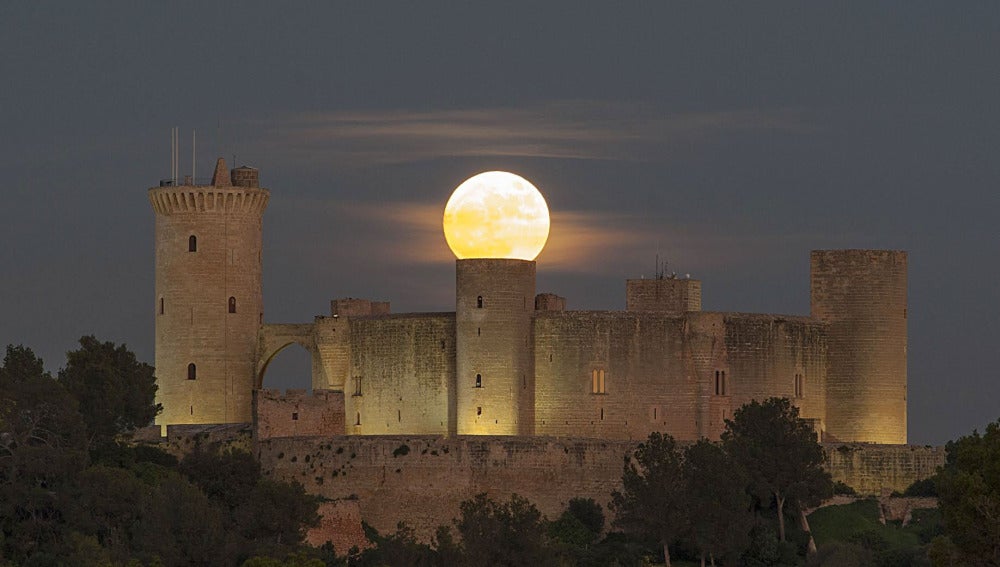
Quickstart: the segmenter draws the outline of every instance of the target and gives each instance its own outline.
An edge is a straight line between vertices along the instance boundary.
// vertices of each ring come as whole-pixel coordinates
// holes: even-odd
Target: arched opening
[[[236,313],[236,298],[232,296],[228,298],[228,312],[232,314]]]
[[[194,363],[190,363],[187,367],[187,380],[196,380],[196,366]]]
[[[306,348],[297,343],[289,342],[276,350],[264,364],[258,378],[257,388],[286,390],[290,388],[311,390],[312,386],[312,355]]]
[[[483,308],[483,298],[482,296],[478,296],[477,299],[477,308]]]
[[[197,238],[195,235],[191,235],[190,234],[188,243],[189,247],[189,252],[196,252],[197,250]]]
[[[481,388],[482,386],[482,378],[481,374],[476,374],[475,383],[475,387],[477,388]]]

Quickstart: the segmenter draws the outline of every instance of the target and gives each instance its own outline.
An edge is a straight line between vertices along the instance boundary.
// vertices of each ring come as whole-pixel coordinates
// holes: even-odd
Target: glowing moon
[[[443,222],[444,233],[449,246],[457,258],[490,258],[534,260],[545,245],[550,227],[548,207],[542,195],[534,185],[516,174],[500,171],[489,171],[471,177],[456,188],[445,207]]]

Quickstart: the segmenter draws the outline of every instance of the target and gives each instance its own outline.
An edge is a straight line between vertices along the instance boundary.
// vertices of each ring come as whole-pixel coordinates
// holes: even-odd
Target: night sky
[[[757,3],[506,4],[355,3],[331,6],[244,2],[232,4],[8,2],[0,6],[0,228],[0,342],[31,346],[55,372],[83,333],[127,344],[144,360],[153,361],[153,215],[145,190],[170,175],[170,128],[181,128],[181,175],[191,172],[191,130],[197,130],[197,177],[209,176],[215,157],[258,167],[272,195],[264,226],[264,301],[267,322],[307,322],[328,311],[330,298],[350,296],[392,300],[393,312],[454,310],[454,260],[439,228],[444,205],[452,190],[467,177],[490,168],[513,171],[532,181],[546,196],[553,218],[549,244],[538,259],[538,290],[567,296],[570,309],[624,309],[625,278],[654,275],[656,254],[670,262],[667,270],[702,279],[705,310],[808,314],[810,249],[887,248],[909,250],[909,429],[911,443],[939,444],[1000,418],[1000,312],[997,215],[1000,172],[1000,4],[992,3]],[[266,387],[307,385],[307,354],[284,352],[268,372]]]

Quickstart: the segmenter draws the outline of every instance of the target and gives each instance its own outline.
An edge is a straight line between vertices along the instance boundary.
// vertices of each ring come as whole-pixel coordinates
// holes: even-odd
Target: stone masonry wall
[[[802,417],[822,421],[825,416],[825,326],[808,318],[730,313],[581,312],[540,312],[535,316],[536,426],[537,434],[622,439],[643,439],[652,431],[665,431],[679,439],[718,438],[734,409],[754,399],[761,400],[774,396],[787,396],[800,408]],[[803,376],[808,388],[796,398],[796,376]]]
[[[901,492],[915,481],[931,477],[945,462],[945,447],[905,445],[837,444],[825,445],[827,456],[827,468],[834,476],[834,480],[839,480],[863,494],[879,494],[884,490]]]
[[[672,278],[654,279],[626,280],[626,311],[671,311],[680,312],[701,310],[701,284],[699,280]]]
[[[563,312],[539,312],[535,318],[535,392],[536,432],[540,435],[581,436],[616,439],[643,439],[653,430],[668,432],[680,439],[697,439],[696,417],[697,407],[696,385],[685,361],[684,317],[652,313],[567,311]]]
[[[430,314],[360,317],[350,317],[350,371],[344,389],[347,433],[367,435],[392,434],[445,434],[454,430],[448,416],[454,415],[455,347],[455,314]]]
[[[724,419],[732,418],[732,411],[754,400],[761,401],[771,397],[785,397],[798,407],[802,418],[817,420],[821,430],[825,421],[827,409],[826,382],[827,341],[825,325],[803,317],[726,313],[725,318],[725,360],[720,367],[726,371],[726,396],[717,396],[722,414],[711,415],[707,437],[718,438],[725,426]],[[796,375],[803,389],[796,396]],[[705,380],[714,381],[714,373]]]
[[[437,525],[448,525],[459,513],[459,504],[481,492],[501,501],[514,492],[529,499],[550,519],[558,516],[572,497],[592,497],[606,509],[612,491],[619,488],[624,459],[637,445],[637,441],[542,437],[329,436],[309,438],[276,438],[260,440],[255,448],[265,474],[273,478],[302,482],[308,492],[332,499],[357,499],[362,519],[384,533],[393,531],[400,520],[405,520],[422,539],[429,539]],[[851,445],[846,449],[827,445],[828,467],[835,480],[843,481],[865,494],[878,494],[885,490],[904,490],[910,483],[929,476],[944,462],[944,448],[876,445]]]
[[[828,439],[845,442],[906,443],[907,436],[907,253],[900,251],[878,250],[818,250],[811,253],[811,299],[812,317],[828,323],[829,362],[827,382],[828,409],[827,414]]]
[[[163,405],[163,411],[156,419],[157,424],[204,424],[250,422],[251,400],[254,383],[258,329],[263,317],[262,291],[262,216],[270,197],[266,189],[222,187],[183,186],[151,188],[148,193],[155,215],[156,268],[154,309],[155,331],[155,363],[158,389],[155,400]]]
[[[254,433],[259,438],[328,435],[343,435],[345,431],[344,392],[315,389],[310,395],[304,390],[289,389],[284,394],[277,390],[255,390],[253,399]]]

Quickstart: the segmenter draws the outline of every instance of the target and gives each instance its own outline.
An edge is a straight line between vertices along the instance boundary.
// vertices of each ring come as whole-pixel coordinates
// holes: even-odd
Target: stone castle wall
[[[349,375],[344,390],[347,433],[361,435],[408,434],[446,434],[454,431],[454,424],[449,422],[449,416],[454,415],[455,369],[455,314],[431,314],[353,317],[349,321]]]
[[[258,439],[277,437],[312,436],[319,435],[345,435],[345,426],[344,393],[340,391],[314,390],[310,395],[304,390],[289,389],[284,393],[277,390],[255,390],[253,398],[253,430]]]
[[[616,439],[643,439],[653,430],[667,431],[681,440],[698,438],[696,379],[690,371],[685,355],[684,317],[626,312],[567,311],[538,313],[535,318],[535,392],[536,432],[540,435],[576,436]]]
[[[529,499],[550,519],[558,516],[572,497],[593,498],[606,509],[612,491],[620,488],[624,459],[637,445],[637,441],[542,437],[330,436],[260,440],[255,447],[264,471],[269,477],[301,482],[309,492],[335,500],[357,499],[361,518],[384,533],[394,531],[400,519],[414,527],[419,538],[428,539],[438,525],[450,525],[450,520],[459,516],[459,503],[483,492],[498,501],[516,493]],[[828,467],[835,480],[840,480],[866,494],[905,489],[912,482],[930,476],[944,461],[944,449],[891,445],[827,445]]]
[[[735,409],[751,400],[779,396],[788,397],[800,408],[802,417],[823,422],[825,415],[825,368],[826,346],[824,325],[803,317],[694,312],[676,313],[571,311],[538,313],[535,318],[536,432],[541,435],[580,436],[615,439],[644,439],[651,431],[665,431],[679,439],[717,438]],[[803,376],[808,388],[796,397],[796,376]]]

